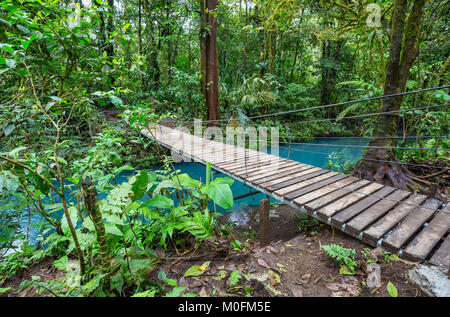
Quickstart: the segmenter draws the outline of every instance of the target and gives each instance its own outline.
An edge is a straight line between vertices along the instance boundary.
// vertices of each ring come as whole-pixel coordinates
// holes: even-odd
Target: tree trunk
[[[85,209],[86,213],[92,221],[94,225],[95,230],[99,247],[99,260],[102,271],[107,272],[109,260],[109,252],[106,239],[106,233],[102,215],[97,202],[97,194],[95,189],[90,180],[86,180],[81,183],[82,190]]]
[[[406,82],[409,75],[410,69],[418,55],[417,41],[426,0],[415,0],[408,18],[406,19],[408,5],[407,0],[396,0],[394,6],[391,38],[388,67],[386,77],[384,91],[384,95],[400,93],[405,90]],[[382,114],[378,118],[374,132],[369,144],[370,147],[363,158],[358,163],[352,175],[367,179],[399,188],[406,189],[409,184],[409,177],[405,174],[406,169],[399,164],[385,161],[396,161],[396,150],[393,148],[396,144],[398,113],[392,114]],[[386,112],[399,110],[402,102],[403,96],[388,98],[383,100],[381,112]],[[372,148],[375,146],[384,148]]]
[[[216,40],[217,34],[217,20],[216,16],[217,12],[217,0],[205,0],[205,12],[204,14],[205,22],[209,27],[209,32],[206,34],[204,47],[205,51],[205,72],[206,78],[205,83],[205,95],[208,120],[218,120],[220,116],[219,105],[218,76],[218,65],[217,44]],[[213,126],[217,125],[217,122],[212,122],[208,125]]]
[[[107,39],[111,39],[112,34],[114,30],[114,21],[113,21],[115,13],[114,0],[108,0],[108,4],[109,8],[108,8],[110,15],[108,15],[106,30],[107,32]],[[106,44],[105,49],[106,52],[108,57],[108,61],[112,70],[113,67],[112,64],[113,64],[114,50],[114,46],[112,41],[111,41]],[[109,78],[110,82],[109,83],[110,87],[114,85],[115,83],[115,79],[113,75],[109,73]]]

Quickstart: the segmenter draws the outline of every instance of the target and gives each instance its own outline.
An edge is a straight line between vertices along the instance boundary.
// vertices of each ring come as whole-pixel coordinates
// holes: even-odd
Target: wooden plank
[[[339,173],[327,171],[327,173],[323,173],[317,176],[310,178],[312,177],[307,177],[308,175],[298,178],[303,180],[287,187],[285,186],[278,190],[274,192],[279,196],[284,196],[290,193],[299,189],[313,184],[327,178],[337,175]],[[274,185],[277,186],[281,186],[282,184],[278,185]],[[284,184],[288,182],[283,183]]]
[[[441,267],[447,269],[450,267],[450,235],[447,236],[447,237],[439,248],[434,254],[430,260],[430,263],[439,267]]]
[[[309,185],[302,188],[289,193],[284,197],[287,199],[292,200],[298,197],[306,194],[317,189],[338,181],[342,179],[347,177],[346,175],[337,173],[330,177],[329,178],[329,174],[325,174],[316,178],[316,180],[306,180],[305,183],[309,183],[307,184]],[[326,179],[323,180],[317,179],[322,177],[327,175]]]
[[[232,167],[227,167],[226,169],[234,173],[239,173],[237,172],[244,171],[247,167],[247,171],[259,169],[263,166],[279,163],[283,163],[287,162],[287,160],[279,159],[275,157],[273,158],[268,158],[261,160],[248,160],[246,164],[247,166],[246,168],[245,165],[245,161],[236,165]]]
[[[352,235],[357,235],[370,224],[376,221],[383,216],[396,205],[398,204],[397,201],[401,201],[405,198],[410,195],[410,192],[403,190],[396,190],[391,194],[384,199],[378,202],[367,209],[354,218],[346,224],[345,231],[354,234]]]
[[[310,210],[317,210],[339,199],[344,196],[349,194],[353,191],[357,190],[362,187],[368,185],[370,182],[367,180],[358,180],[350,185],[348,185],[344,188],[336,188],[335,192],[330,190],[331,189],[324,188],[325,191],[329,190],[330,193],[324,197],[315,200],[307,204],[306,208]],[[332,183],[329,187],[335,187]]]
[[[389,186],[385,186],[376,192],[371,196],[367,197],[363,199],[357,203],[345,209],[333,217],[331,221],[331,224],[339,228],[341,225],[362,212],[379,201],[383,198],[395,191],[395,188]]]
[[[293,161],[282,159],[284,160],[269,160],[261,162],[259,163],[261,164],[259,169],[254,169],[255,165],[251,167],[255,170],[251,172],[254,175],[260,175],[269,171],[272,171],[268,165],[272,165],[274,167],[279,167],[276,169],[277,171],[281,168],[288,168],[297,165],[301,164],[300,163]],[[244,164],[241,165],[243,166],[240,171],[236,170],[232,171],[239,175],[241,171],[242,173],[246,170],[244,166],[243,167]],[[247,171],[249,171],[249,165],[247,165]]]
[[[249,161],[250,160],[260,160],[267,159],[267,155],[257,154],[252,154],[245,157],[243,156],[245,155],[235,156],[228,156],[226,157],[230,159],[227,161],[219,162],[215,163],[222,168],[230,168],[237,165],[242,163],[246,161],[245,160]]]
[[[349,193],[349,194],[321,208],[317,210],[317,216],[325,220],[332,216],[338,212],[366,197],[368,195],[380,189],[383,185],[376,183],[372,183],[357,190],[358,192]]]
[[[441,206],[442,202],[436,199],[430,198],[420,208],[416,208],[403,219],[385,239],[384,237],[382,244],[386,247],[391,250],[398,251],[403,244],[409,240],[412,235],[418,231],[428,219],[430,219],[437,209]]]
[[[275,171],[280,172],[284,169],[289,167],[293,165],[291,162],[287,161],[281,161],[277,162],[272,162],[269,164],[264,164],[257,167],[247,167],[247,170],[244,168],[238,171],[233,171],[233,173],[239,176],[247,175],[246,176],[246,178],[251,176],[260,175],[265,172],[270,171]]]
[[[424,202],[427,197],[423,195],[415,194],[407,200],[400,203],[396,208],[389,212],[382,218],[372,225],[368,229],[363,232],[363,238],[374,241],[374,240],[378,240],[390,230],[401,220],[405,217],[413,210],[418,206]]]
[[[300,163],[289,167],[285,168],[282,172],[277,170],[272,170],[252,176],[248,176],[247,180],[251,181],[256,184],[260,184],[272,181],[280,178],[287,177],[294,174],[298,173],[298,172],[313,168],[313,167],[309,165],[305,165]],[[266,187],[270,185],[265,186]]]
[[[322,196],[328,195],[333,192],[341,188],[357,181],[359,179],[355,177],[347,177],[336,182],[332,183],[332,186],[326,186],[322,188],[318,189],[306,194],[299,197],[295,198],[294,203],[300,206],[305,205],[309,202],[321,197],[326,198]]]
[[[435,217],[431,221],[414,239],[407,247],[404,252],[404,256],[410,259],[415,260],[425,260],[428,255],[434,247],[448,231],[450,228],[450,203],[443,211],[439,211]]]
[[[314,168],[311,169],[310,166],[304,166],[301,168],[297,168],[293,170],[295,172],[288,174],[289,175],[283,177],[282,175],[287,168],[275,173],[278,173],[277,178],[267,181],[266,182],[267,178],[263,178],[255,182],[256,183],[260,186],[264,188],[266,188],[276,184],[291,180],[295,178],[312,172]],[[320,168],[315,168],[315,170],[320,170]]]
[[[307,173],[297,178],[278,184],[267,187],[268,191],[275,191],[285,187],[293,185],[302,182],[307,179],[315,177],[329,172],[328,170],[320,169],[314,171],[308,170],[311,173]]]

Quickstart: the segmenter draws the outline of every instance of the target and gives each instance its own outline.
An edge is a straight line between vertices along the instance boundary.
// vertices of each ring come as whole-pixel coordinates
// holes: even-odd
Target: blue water
[[[363,148],[357,147],[345,147],[336,145],[351,145],[362,146],[367,145],[369,139],[351,138],[321,138],[305,144],[291,144],[289,150],[289,144],[281,144],[278,148],[278,155],[281,157],[322,168],[326,165],[329,159],[329,155],[335,152],[341,152],[339,156],[346,160],[351,161],[356,160],[362,156]],[[215,205],[211,202],[208,209],[222,213],[244,208],[250,206],[258,206],[261,199],[266,198],[265,194],[260,193],[234,201],[232,210],[227,210]],[[205,166],[195,163],[182,162],[174,164],[176,169],[180,170],[180,173],[185,173],[189,174],[191,178],[204,182],[205,178],[206,170]],[[249,193],[256,190],[247,186],[236,180],[231,187],[234,197]],[[128,178],[134,175],[138,171],[124,171],[115,178],[118,184],[128,180]],[[30,242],[34,244],[38,234],[37,230],[31,227],[30,234]],[[31,223],[37,223],[41,218],[38,214],[31,218]],[[226,176],[214,170],[212,177],[224,177]],[[22,228],[26,228],[28,219],[25,216],[21,223]],[[99,193],[99,199],[104,199],[108,193]],[[270,198],[270,202],[276,202],[276,199]],[[268,152],[271,152],[269,147]],[[68,189],[67,194],[70,194]]]

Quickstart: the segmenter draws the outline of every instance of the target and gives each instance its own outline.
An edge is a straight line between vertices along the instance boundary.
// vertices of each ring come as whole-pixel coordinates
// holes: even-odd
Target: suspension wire
[[[316,139],[320,139],[325,138],[330,139],[328,138],[348,139],[417,139],[438,138],[450,138],[450,135],[438,136],[432,136],[426,135],[428,136],[380,136],[376,137],[366,136],[335,136],[323,137],[321,136],[317,137],[313,137]]]
[[[355,159],[356,160],[374,161],[377,162],[384,162],[402,165],[408,165],[412,166],[423,167],[439,169],[447,169],[447,167],[433,166],[431,166],[423,164],[409,163],[398,161],[382,160],[367,158],[359,157],[346,153],[344,155]],[[292,148],[291,150],[293,151],[310,153],[317,154],[327,155],[328,156],[332,154],[333,153],[326,153],[314,151],[307,150],[303,150]],[[281,148],[287,149],[287,147],[281,145],[277,147]]]
[[[268,117],[273,116],[280,116],[280,115],[296,113],[301,112],[318,109],[323,109],[327,108],[355,103],[382,99],[413,94],[418,93],[431,91],[436,90],[450,88],[450,85],[428,88],[418,90],[399,93],[379,96],[354,100],[331,104],[311,107],[280,112],[267,114],[263,115],[251,116],[247,119],[255,119]],[[228,119],[218,119],[214,120],[206,120],[203,122],[222,122],[230,120]],[[187,118],[191,120],[195,120],[195,118]]]
[[[288,131],[289,137],[289,148],[288,155],[287,159],[289,159],[291,151],[292,138],[289,127],[287,125],[286,127]]]
[[[356,118],[365,117],[376,116],[384,114],[389,114],[403,112],[411,111],[416,110],[420,110],[432,108],[437,108],[441,107],[448,106],[450,105],[450,103],[447,103],[443,104],[429,106],[419,107],[408,109],[402,109],[389,111],[373,113],[359,115],[349,116],[344,117],[340,118],[337,117],[333,118],[320,119],[303,121],[285,123],[285,125],[299,124],[304,123],[308,123],[319,122],[330,121],[346,119],[352,119]]]
[[[288,122],[284,124],[286,127],[289,125],[308,123],[320,122],[333,121],[337,120],[337,121],[345,119],[352,119],[364,117],[369,117],[376,116],[384,114],[390,114],[417,110],[421,110],[433,108],[438,108],[448,106],[450,105],[450,103],[443,103],[445,104],[432,105],[430,106],[418,107],[407,109],[403,109],[381,112],[372,113],[350,116],[343,117],[341,118],[337,117],[333,118],[326,118],[322,119],[308,120],[292,122]],[[209,121],[200,121],[203,123],[207,123]],[[402,138],[400,137],[391,137],[394,138]],[[222,125],[226,125],[223,122]],[[383,137],[386,138],[391,138],[389,137]]]
[[[436,148],[425,148],[405,147],[398,147],[378,146],[374,146],[366,145],[368,146],[360,145],[351,145],[335,144],[331,144],[319,143],[321,144],[315,143],[309,143],[293,142],[293,144],[303,145],[320,146],[337,146],[341,147],[360,148],[365,148],[386,149],[391,149],[412,150],[423,150],[444,151],[450,151],[450,149]]]

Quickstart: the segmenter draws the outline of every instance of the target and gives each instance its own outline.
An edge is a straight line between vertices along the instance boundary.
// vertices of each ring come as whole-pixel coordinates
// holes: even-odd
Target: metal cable
[[[398,161],[381,160],[375,159],[365,158],[359,157],[346,153],[345,155],[349,157],[353,158],[357,160],[373,161],[378,162],[383,162],[397,164],[414,166],[441,169],[445,169],[448,167],[438,167],[440,166],[433,167],[428,165],[422,164],[409,163]],[[318,151],[303,150],[292,148],[291,150],[293,151],[311,153],[316,154],[320,154],[329,156],[330,154],[331,153],[316,152]],[[279,148],[283,148],[287,149],[287,147],[281,145]]]
[[[334,144],[330,144],[322,143],[324,144],[313,143],[309,143],[293,142],[293,144],[303,145],[320,146],[338,146],[342,147],[359,148],[365,148],[386,149],[391,149],[412,150],[423,150],[444,151],[450,151],[450,149],[438,148],[425,148],[405,147],[398,147],[378,146],[374,146],[366,145],[368,146],[360,145],[352,145]]]
[[[248,119],[255,119],[267,117],[276,116],[301,112],[312,110],[329,108],[330,107],[345,105],[355,103],[367,101],[377,100],[381,99],[394,97],[401,96],[418,93],[442,89],[450,88],[450,85],[441,86],[437,87],[427,88],[419,90],[405,92],[393,94],[367,98],[360,99],[343,102],[325,105],[311,107],[286,111],[268,114],[248,117]],[[218,119],[214,120],[206,120],[203,122],[222,122],[230,120],[228,119]],[[193,121],[196,118],[187,118]]]

